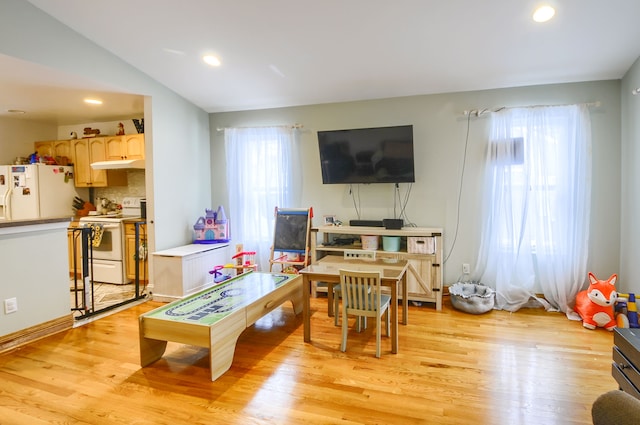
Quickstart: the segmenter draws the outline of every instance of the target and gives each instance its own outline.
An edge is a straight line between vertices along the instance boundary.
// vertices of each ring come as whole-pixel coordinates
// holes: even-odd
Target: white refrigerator
[[[6,166],[0,165],[0,220],[8,220],[8,206],[9,186],[10,174],[9,176],[10,166]]]
[[[8,184],[3,197],[4,220],[17,220],[62,217],[73,217],[75,213],[72,207],[74,198],[79,195],[74,183],[73,167],[67,166],[36,164],[18,165],[0,166],[0,176],[5,169],[5,180]],[[6,168],[8,168],[8,183],[6,179]]]

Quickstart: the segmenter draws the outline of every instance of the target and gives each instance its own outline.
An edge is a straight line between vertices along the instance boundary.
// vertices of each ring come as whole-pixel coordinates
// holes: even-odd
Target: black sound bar
[[[382,220],[350,220],[349,224],[351,225],[349,226],[357,226],[376,227],[383,227],[383,223]]]

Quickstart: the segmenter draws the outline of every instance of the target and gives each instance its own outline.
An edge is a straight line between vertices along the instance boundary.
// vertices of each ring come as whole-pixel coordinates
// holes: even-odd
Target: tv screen
[[[318,137],[323,184],[391,183],[415,182],[413,144],[413,125],[408,125],[400,126],[324,131],[318,131]]]

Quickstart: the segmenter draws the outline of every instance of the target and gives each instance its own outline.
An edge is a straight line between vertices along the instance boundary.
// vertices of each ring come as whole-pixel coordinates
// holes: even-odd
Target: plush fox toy
[[[617,297],[617,293],[615,289],[615,283],[617,279],[617,275],[613,274],[607,281],[599,280],[590,272],[588,273],[590,285],[587,289],[579,292],[576,297],[575,311],[579,314],[583,321],[583,326],[588,329],[594,329],[597,327],[603,327],[611,332],[616,325],[616,321],[614,315],[614,307]]]

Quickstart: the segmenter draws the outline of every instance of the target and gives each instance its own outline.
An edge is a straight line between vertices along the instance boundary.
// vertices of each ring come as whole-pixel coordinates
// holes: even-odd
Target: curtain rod
[[[256,126],[234,127],[219,127],[218,126],[217,131],[223,131],[229,129],[234,129],[253,128],[273,128],[271,127],[280,128],[286,128],[299,129],[304,128],[302,124],[295,123],[297,124],[287,125],[274,125]]]
[[[600,100],[595,102],[586,103],[570,104],[542,105],[515,106],[507,107],[504,106],[495,108],[487,108],[481,109],[467,110],[463,111],[464,116],[473,115],[478,117],[484,114],[493,112],[497,112],[501,111],[505,109],[524,108],[548,107],[559,106],[584,105],[588,107],[592,107],[596,108],[601,106]]]

